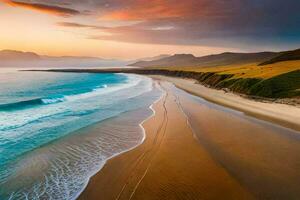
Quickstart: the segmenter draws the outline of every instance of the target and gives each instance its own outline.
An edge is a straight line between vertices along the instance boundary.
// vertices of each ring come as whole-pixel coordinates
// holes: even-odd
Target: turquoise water
[[[0,199],[74,199],[83,188],[91,175],[101,167],[108,158],[137,145],[144,139],[140,123],[151,115],[150,105],[161,96],[159,91],[153,88],[153,83],[151,79],[135,75],[114,74],[62,73],[30,72],[19,72],[12,70],[0,72]],[[97,126],[97,131],[91,135],[90,131],[81,131],[79,135],[77,130],[97,123],[102,124]],[[57,159],[64,162],[65,169],[56,170],[62,166],[52,161]],[[83,149],[85,153],[83,162],[81,156]],[[77,170],[81,170],[80,175],[74,174]],[[35,170],[36,174],[32,175],[30,170]],[[111,129],[104,129],[107,125]],[[67,189],[63,190],[61,184]],[[34,160],[34,164],[28,161]],[[97,152],[94,147],[98,147]],[[95,143],[91,146],[90,142]]]

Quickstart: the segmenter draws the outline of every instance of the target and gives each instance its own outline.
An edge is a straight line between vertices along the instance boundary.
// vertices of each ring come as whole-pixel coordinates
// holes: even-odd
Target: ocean
[[[161,97],[162,93],[150,78],[137,75],[111,74],[69,73],[39,72],[26,72],[9,69],[0,71],[0,199],[76,199],[87,184],[90,177],[100,170],[108,159],[121,153],[129,150],[142,143],[145,136],[141,123],[153,114],[151,105]]]

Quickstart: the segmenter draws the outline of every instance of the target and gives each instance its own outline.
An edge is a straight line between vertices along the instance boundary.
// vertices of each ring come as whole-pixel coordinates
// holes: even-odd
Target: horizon
[[[26,51],[11,49],[0,49],[0,52],[7,51],[22,53],[32,53],[42,57],[48,57],[61,58],[65,57],[82,58],[100,59],[105,60],[116,60],[129,62],[132,61],[142,60],[144,59],[157,57],[161,56],[165,56],[170,57],[178,55],[191,55],[195,57],[200,57],[211,56],[216,55],[229,53],[238,54],[248,54],[254,53],[252,54],[259,53],[275,53],[286,52],[284,51],[271,51],[265,50],[267,51],[249,52],[243,52],[231,51],[227,51],[223,52],[206,54],[198,56],[191,53],[183,53],[165,54],[149,55],[149,56],[133,58],[134,59],[126,59],[110,58],[98,57],[90,56],[62,55],[55,56],[39,54],[39,53],[31,51]],[[300,49],[298,48],[296,49],[290,49],[285,51],[292,51]]]
[[[242,4],[236,0],[231,0],[224,3],[215,1],[201,0],[202,1],[189,0],[182,3],[167,1],[156,0],[149,2],[142,0],[133,1],[107,0],[85,2],[64,0],[63,1],[51,0],[21,1],[1,0],[0,26],[6,28],[1,30],[0,41],[0,48],[36,53],[40,55],[57,56],[98,57],[106,59],[116,59],[129,60],[155,56],[163,54],[192,54],[196,56],[202,56],[227,52],[245,52],[282,51],[294,49],[300,46],[300,29],[296,23],[300,15],[297,11],[300,7],[300,3],[290,1],[282,3],[278,0],[274,1],[266,0],[262,2],[254,1],[247,1]],[[293,3],[293,7],[289,6],[289,2]]]

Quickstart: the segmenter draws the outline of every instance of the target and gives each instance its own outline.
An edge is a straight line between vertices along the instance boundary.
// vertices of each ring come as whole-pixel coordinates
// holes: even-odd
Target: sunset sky
[[[26,0],[20,1],[0,0],[0,49],[12,49],[26,51],[32,51],[40,54],[55,55],[96,56],[106,58],[113,58],[130,59],[161,54],[190,53],[197,55],[203,55],[228,51],[236,51],[247,52],[271,50],[275,51],[300,48],[300,0],[294,0],[84,0]]]

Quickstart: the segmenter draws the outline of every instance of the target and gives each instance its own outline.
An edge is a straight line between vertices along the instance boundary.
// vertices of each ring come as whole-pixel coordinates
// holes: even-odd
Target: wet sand
[[[226,109],[194,97],[174,87],[168,83],[160,81],[160,85],[166,92],[165,96],[154,105],[155,115],[143,124],[146,132],[146,138],[143,144],[132,150],[108,161],[99,173],[93,177],[79,199],[161,199],[296,199],[300,197],[300,136],[299,132],[273,125],[247,116],[241,113]]]

